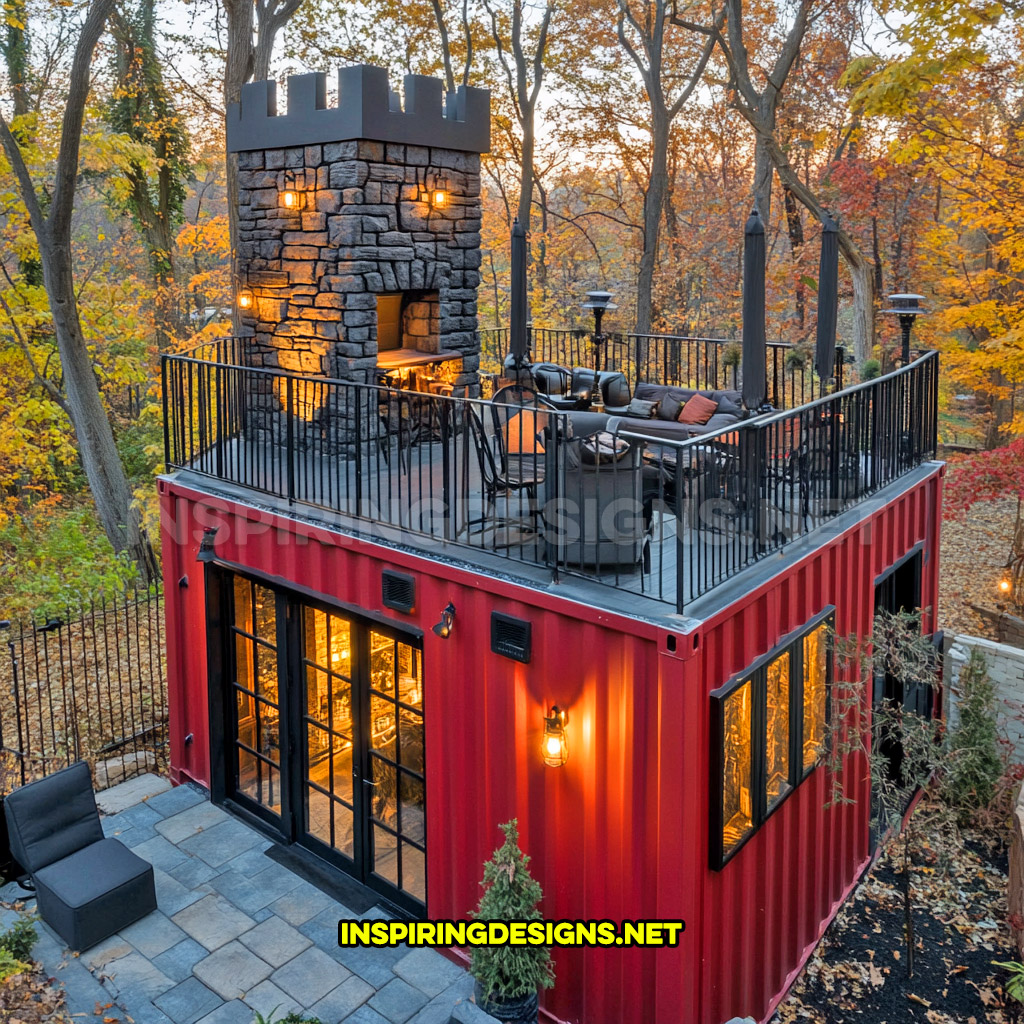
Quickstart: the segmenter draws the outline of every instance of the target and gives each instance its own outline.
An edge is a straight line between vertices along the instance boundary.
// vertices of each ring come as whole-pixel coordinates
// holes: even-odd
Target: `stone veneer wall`
[[[479,395],[479,337],[476,314],[480,262],[480,155],[439,148],[359,140],[239,152],[239,281],[247,281],[255,296],[253,308],[242,316],[243,332],[252,336],[251,359],[255,365],[372,383],[377,359],[376,294],[384,292],[437,290],[439,298],[439,346],[462,354],[461,372],[455,379],[456,393]],[[420,185],[433,183],[435,176],[446,179],[449,198],[446,206],[436,210],[417,198]],[[293,187],[302,198],[299,210],[279,206],[280,192]]]

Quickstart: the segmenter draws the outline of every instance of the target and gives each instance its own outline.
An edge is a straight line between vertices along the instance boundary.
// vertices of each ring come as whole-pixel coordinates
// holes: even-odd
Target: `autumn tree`
[[[5,115],[0,109],[0,140],[35,237],[62,370],[62,401],[74,428],[82,463],[101,523],[115,551],[126,551],[148,577],[156,572],[154,555],[133,502],[132,491],[118,452],[80,321],[72,253],[71,227],[78,176],[78,165],[86,103],[89,95],[91,59],[114,5],[114,0],[93,0],[86,10],[74,50],[61,127],[59,151],[53,177],[39,188],[33,180],[19,141]]]
[[[124,190],[114,190],[115,201],[131,215],[139,229],[148,252],[155,291],[157,346],[162,350],[169,348],[173,339],[184,331],[177,297],[174,258],[174,235],[181,221],[188,170],[188,138],[175,105],[165,85],[154,32],[154,0],[139,0],[136,7],[114,12],[110,22],[116,45],[114,64],[116,83],[114,95],[105,107],[109,125],[143,147],[137,156],[128,157],[124,171]]]
[[[491,22],[492,36],[500,65],[504,73],[508,90],[520,129],[519,163],[520,177],[516,218],[529,237],[534,190],[537,104],[543,86],[548,32],[555,5],[549,0],[544,6],[539,24],[532,33],[524,23],[522,0],[512,0],[510,14],[500,10],[495,0],[483,0]]]
[[[777,133],[777,115],[786,85],[806,34],[826,9],[812,0],[800,0],[789,26],[784,32],[774,60],[769,61],[766,54],[760,52],[755,62],[750,56],[751,38],[745,22],[744,0],[723,0],[725,29],[708,29],[681,17],[680,23],[696,31],[711,31],[727,65],[733,105],[754,131],[759,158],[755,156],[755,194],[759,207],[767,212],[770,206],[770,166],[774,168],[783,186],[822,223],[827,212],[818,194],[797,172]],[[865,257],[849,232],[840,226],[838,236],[840,248],[852,278],[854,301],[853,344],[858,359],[864,360],[874,343],[874,274],[871,261]]]
[[[666,47],[672,43],[665,35],[671,24],[667,4],[661,0],[637,5],[629,0],[618,0],[617,36],[619,43],[635,65],[643,83],[650,110],[650,170],[643,201],[642,251],[637,279],[635,331],[640,336],[651,332],[653,284],[662,224],[669,187],[668,166],[669,136],[672,123],[701,80],[714,46],[714,34],[708,32],[702,46],[697,49],[690,69],[682,74],[667,64]],[[670,82],[671,78],[682,79],[682,86],[673,93]],[[719,14],[712,23],[716,28],[721,26],[723,14]],[[687,42],[677,38],[674,45]]]
[[[922,281],[915,290],[932,290],[934,312],[921,334],[945,348],[944,367],[960,389],[973,391],[983,407],[982,443],[993,449],[1024,427],[1019,397],[1024,385],[1024,256],[1020,244],[1024,226],[1024,111],[1017,95],[1024,66],[1024,19],[996,5],[959,5],[940,9],[906,0],[897,6],[909,17],[893,33],[900,46],[888,60],[869,55],[854,63],[849,72],[854,104],[867,122],[902,126],[890,143],[890,156],[896,167],[908,167],[934,184],[930,215],[918,220],[922,251],[916,269]]]

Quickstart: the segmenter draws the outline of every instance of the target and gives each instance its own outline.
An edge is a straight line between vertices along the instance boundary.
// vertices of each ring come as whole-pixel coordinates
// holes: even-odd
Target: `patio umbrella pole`
[[[525,232],[516,217],[513,223],[511,235],[511,297],[510,320],[510,352],[506,364],[506,370],[512,378],[520,383],[524,377],[529,377],[530,358],[527,327],[527,293],[526,268],[527,258]]]
[[[837,225],[829,215],[825,213],[823,221],[818,287],[815,366],[821,385],[821,394],[825,393],[827,384],[834,375],[838,300],[838,270],[839,258]]]
[[[766,260],[764,224],[755,206],[745,226],[743,267],[742,324],[742,397],[744,405],[751,415],[763,411],[766,401],[766,372],[767,350],[765,327],[765,270]],[[760,490],[760,483],[766,460],[761,445],[765,439],[762,431],[748,425],[747,429],[741,431],[741,465],[748,466],[748,472],[742,484],[743,501],[746,513],[756,515]]]

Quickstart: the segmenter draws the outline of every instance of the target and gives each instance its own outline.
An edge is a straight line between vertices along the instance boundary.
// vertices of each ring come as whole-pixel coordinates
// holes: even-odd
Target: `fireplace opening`
[[[413,290],[402,292],[378,294],[377,301],[378,352],[387,352],[405,348],[434,354],[439,351],[440,325],[440,300],[438,291]]]
[[[410,290],[405,292],[385,293],[376,295],[378,366],[390,368],[436,362],[461,357],[460,353],[443,351],[440,346],[441,324],[439,291]]]

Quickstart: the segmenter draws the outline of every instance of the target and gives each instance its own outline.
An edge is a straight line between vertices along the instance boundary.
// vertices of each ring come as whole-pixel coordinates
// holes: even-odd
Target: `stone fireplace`
[[[251,304],[239,313],[253,365],[374,384],[392,371],[420,367],[443,371],[453,394],[479,395],[479,342],[476,295],[480,279],[480,154],[490,149],[489,91],[465,86],[444,98],[441,81],[421,76],[405,76],[403,100],[390,89],[385,70],[359,65],[338,71],[338,106],[326,106],[326,76],[319,73],[289,77],[287,113],[277,114],[275,82],[244,85],[240,103],[229,107],[227,143],[239,162],[239,239],[237,255],[237,288],[247,291]]]

